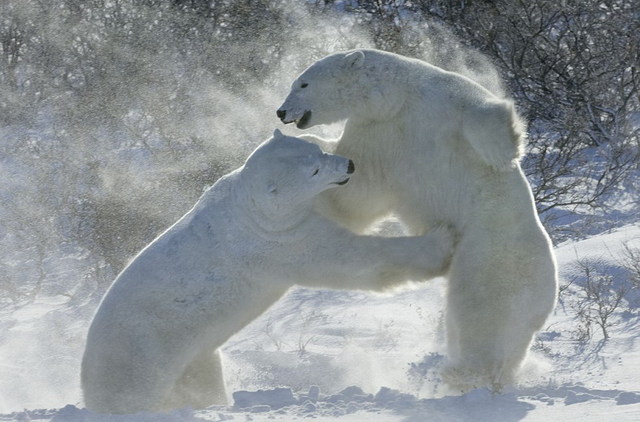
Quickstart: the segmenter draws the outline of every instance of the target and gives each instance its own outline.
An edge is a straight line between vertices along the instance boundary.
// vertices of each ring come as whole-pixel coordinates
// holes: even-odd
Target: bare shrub
[[[609,328],[614,325],[614,317],[615,313],[622,310],[625,305],[626,295],[634,288],[629,278],[617,271],[611,271],[610,265],[598,260],[578,260],[577,265],[579,273],[576,277],[577,293],[577,298],[572,307],[578,317],[579,324],[575,333],[577,340],[584,342],[592,340],[594,328],[599,328],[605,341],[610,338]]]

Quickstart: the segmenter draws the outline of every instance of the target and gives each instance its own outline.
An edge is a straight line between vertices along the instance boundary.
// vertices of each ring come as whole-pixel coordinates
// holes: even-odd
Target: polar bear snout
[[[311,119],[312,114],[312,110],[306,110],[298,112],[293,112],[280,107],[276,112],[278,118],[285,124],[287,124],[295,122],[298,129],[304,129],[308,127]]]
[[[348,161],[347,174],[353,174],[355,170],[355,166],[353,161],[351,160]]]
[[[276,113],[278,118],[285,124],[290,124],[288,123],[296,122],[302,119],[305,113],[304,111],[296,112],[298,113],[288,110],[283,107],[283,108],[278,109]]]

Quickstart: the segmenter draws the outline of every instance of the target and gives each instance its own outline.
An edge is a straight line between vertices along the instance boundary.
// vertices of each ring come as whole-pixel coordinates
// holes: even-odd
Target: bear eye
[[[315,170],[312,175],[313,176],[317,175],[319,173],[319,169],[315,169]]]
[[[306,88],[308,85],[308,83],[302,83],[300,87],[302,88]]]

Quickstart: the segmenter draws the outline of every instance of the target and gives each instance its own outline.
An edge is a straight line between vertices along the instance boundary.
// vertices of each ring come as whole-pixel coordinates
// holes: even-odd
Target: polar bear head
[[[304,129],[315,125],[332,123],[346,118],[353,112],[355,107],[362,105],[367,95],[358,86],[358,82],[365,59],[364,53],[359,50],[349,52],[332,54],[314,63],[308,68],[293,82],[290,93],[281,107],[277,110],[277,116],[286,124],[294,122],[299,129]]]
[[[261,218],[274,221],[284,219],[286,223],[294,223],[297,216],[301,216],[313,206],[313,199],[323,191],[346,184],[354,170],[354,163],[349,159],[336,155],[325,153],[316,145],[301,139],[284,135],[277,129],[272,138],[263,143],[250,155],[245,164],[240,170],[242,192],[246,196],[245,207],[250,206]]]
[[[400,121],[397,116],[405,110],[413,125],[432,124],[427,128],[423,127],[419,132],[426,133],[434,128],[452,138],[460,136],[467,141],[483,162],[498,170],[510,170],[522,155],[525,132],[524,123],[519,120],[512,102],[495,96],[491,92],[465,76],[452,72],[448,72],[417,60],[386,52],[374,50],[355,50],[330,55],[312,64],[293,82],[290,93],[276,114],[284,124],[295,123],[299,129],[355,118],[359,119],[360,123]],[[432,104],[434,99],[438,99],[433,109],[441,107],[441,114],[449,116],[448,121],[432,121],[429,117],[411,113],[420,113],[422,104]],[[429,91],[430,84],[437,86],[437,90]],[[425,92],[432,92],[426,99]]]

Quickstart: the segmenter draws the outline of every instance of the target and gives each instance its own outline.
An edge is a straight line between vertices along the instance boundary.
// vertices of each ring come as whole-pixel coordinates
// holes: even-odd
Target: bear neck
[[[374,60],[372,64],[366,65],[359,80],[359,92],[363,92],[364,97],[358,101],[362,106],[351,116],[357,120],[368,121],[387,121],[395,119],[404,107],[408,96],[407,90],[408,84],[407,82],[408,78],[406,71],[392,61],[386,60],[386,56],[382,56],[380,61]],[[384,84],[380,84],[379,78],[382,73],[385,77]]]
[[[252,189],[247,189],[248,184],[238,183],[233,191],[234,213],[233,218],[243,226],[261,237],[269,240],[286,238],[290,240],[297,240],[301,239],[306,235],[304,230],[296,230],[309,216],[312,212],[312,204],[304,204],[296,207],[292,207],[285,211],[279,210],[276,212],[269,210],[259,204],[260,199],[250,193]]]

